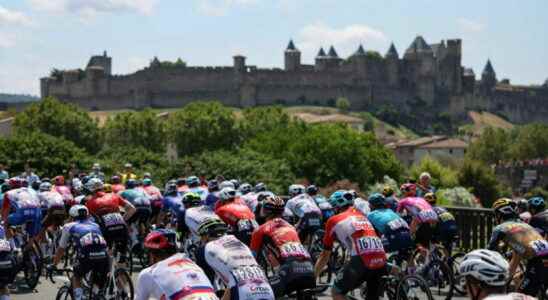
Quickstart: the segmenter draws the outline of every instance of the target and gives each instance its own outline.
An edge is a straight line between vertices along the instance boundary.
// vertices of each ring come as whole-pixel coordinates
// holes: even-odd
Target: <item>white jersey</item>
[[[258,194],[256,193],[251,192],[240,196],[240,199],[244,201],[245,203],[250,209],[253,213],[255,211],[258,204]]]
[[[218,299],[215,294],[211,283],[202,269],[192,261],[182,254],[178,253],[147,268],[140,272],[136,287],[135,300],[161,299],[180,300],[214,300]]]
[[[41,207],[45,208],[62,207],[64,208],[64,201],[63,196],[59,193],[55,191],[43,191],[38,194],[38,198],[40,199]]]
[[[494,295],[483,299],[485,300],[536,300],[537,298],[518,293],[508,293],[510,294],[502,295]]]
[[[299,218],[301,218],[306,214],[310,213],[314,213],[321,216],[321,211],[313,198],[307,194],[300,194],[288,200],[285,207],[287,211],[291,212],[291,214]]]
[[[262,269],[256,261],[250,249],[233,235],[226,235],[218,239],[207,243],[205,247],[205,259],[208,264],[222,280],[228,288],[238,287],[239,299],[243,300],[264,299],[275,299],[274,294]]]
[[[189,229],[192,235],[195,240],[199,239],[198,230],[199,226],[204,220],[213,218],[220,219],[210,207],[203,205],[199,206],[190,208],[185,210],[185,216],[184,220],[186,225]]]
[[[40,206],[40,201],[35,191],[25,187],[24,188],[20,188],[8,191],[6,194],[8,201],[10,201],[10,205],[16,209],[20,209],[39,208]]]
[[[354,200],[354,207],[359,211],[365,216],[367,216],[370,212],[371,210],[368,202],[367,201],[359,197]]]

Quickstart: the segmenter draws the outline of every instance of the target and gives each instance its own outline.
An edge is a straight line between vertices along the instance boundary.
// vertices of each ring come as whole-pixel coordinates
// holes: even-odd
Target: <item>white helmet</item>
[[[73,218],[81,218],[79,219],[86,218],[89,214],[89,212],[86,206],[78,204],[71,207],[69,211],[69,215]]]
[[[231,199],[236,197],[237,193],[235,189],[230,187],[226,187],[222,189],[219,194],[219,198],[224,201],[225,200]]]
[[[484,249],[477,249],[465,255],[459,266],[459,276],[470,276],[489,286],[505,286],[509,279],[509,263],[497,252]]]
[[[103,183],[100,179],[96,178],[90,178],[86,184],[86,186],[87,190],[91,192],[96,192],[103,189]]]
[[[306,188],[302,185],[298,184],[292,184],[291,186],[290,184],[288,191],[290,196],[293,197],[298,195],[301,194],[305,193]]]
[[[230,181],[224,181],[219,185],[219,189],[221,190],[225,188],[230,188],[235,189],[234,183]]]
[[[39,187],[39,191],[43,192],[46,191],[50,191],[52,187],[51,183],[47,182],[42,182],[44,183],[41,183]]]

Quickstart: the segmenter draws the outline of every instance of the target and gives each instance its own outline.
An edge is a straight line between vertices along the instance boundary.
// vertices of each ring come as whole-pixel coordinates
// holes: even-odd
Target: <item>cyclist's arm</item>
[[[512,257],[510,262],[509,271],[511,277],[512,277],[519,265],[521,258],[519,254],[514,251],[512,251]]]
[[[71,227],[72,226],[68,225],[63,227],[60,240],[59,241],[59,246],[57,250],[53,259],[53,265],[57,265],[61,260],[68,245],[70,238],[70,229]]]
[[[255,257],[257,257],[258,254],[261,249],[263,242],[263,235],[264,235],[263,231],[259,228],[260,229],[255,230],[252,234],[250,246],[250,249]]]
[[[487,246],[487,249],[492,250],[497,250],[500,240],[504,237],[504,233],[502,231],[498,230],[497,231],[496,227]]]
[[[122,198],[120,198],[121,203],[123,207],[125,210],[124,220],[127,222],[133,215],[136,211],[136,209],[129,201],[125,200]]]
[[[152,278],[149,278],[149,276],[148,272],[141,272],[138,279],[136,287],[135,295],[134,300],[147,300],[152,297],[151,283],[153,282]]]

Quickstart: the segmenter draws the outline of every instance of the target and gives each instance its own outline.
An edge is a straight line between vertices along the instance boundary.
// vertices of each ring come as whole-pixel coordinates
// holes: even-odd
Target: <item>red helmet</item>
[[[56,185],[63,185],[65,184],[65,180],[63,176],[61,175],[54,177],[54,181]]]
[[[406,183],[404,184],[400,187],[400,190],[403,192],[413,191],[411,190],[415,191],[416,189],[416,185],[412,183]]]
[[[146,237],[144,243],[145,248],[153,250],[176,250],[176,234],[174,231],[167,229],[158,229],[149,233]]]
[[[22,187],[26,185],[26,179],[25,179],[21,177],[13,177],[8,180],[8,183],[11,189],[21,188]]]

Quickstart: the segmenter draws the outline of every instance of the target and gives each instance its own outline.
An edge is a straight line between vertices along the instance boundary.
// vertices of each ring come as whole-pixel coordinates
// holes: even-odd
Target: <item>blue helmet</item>
[[[378,193],[373,193],[368,197],[368,201],[372,207],[384,207],[386,204],[386,200],[384,196],[382,194]]]
[[[138,186],[138,182],[134,179],[128,179],[126,182],[126,189],[132,189]]]
[[[189,186],[196,186],[200,184],[200,181],[198,177],[194,176],[189,176],[186,180],[186,184]]]
[[[533,197],[528,200],[528,204],[530,208],[535,208],[533,209],[541,210],[545,208],[545,202],[543,198],[541,197]]]
[[[329,199],[329,203],[335,208],[339,208],[354,204],[353,203],[353,198],[351,193],[349,193],[345,190],[339,190],[337,191],[336,191],[331,195]]]

